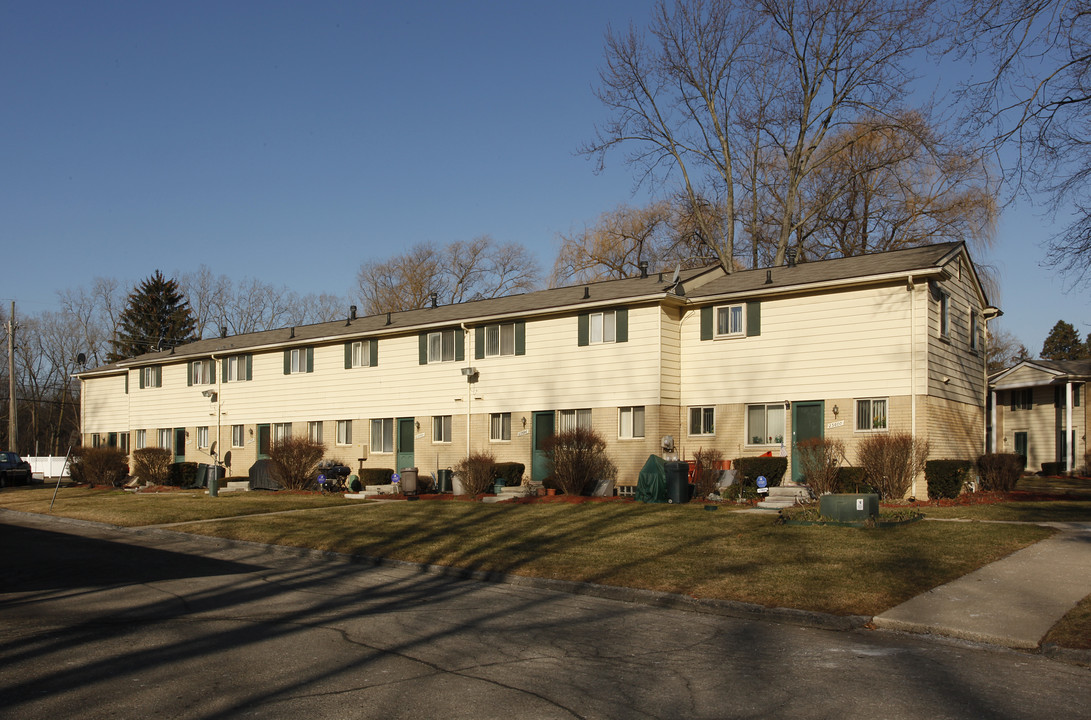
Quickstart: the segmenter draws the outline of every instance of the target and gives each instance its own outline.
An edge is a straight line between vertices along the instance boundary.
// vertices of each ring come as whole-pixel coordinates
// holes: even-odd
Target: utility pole
[[[14,353],[15,345],[14,341],[15,325],[15,302],[13,299],[7,329],[8,372],[9,378],[9,428],[8,433],[9,449],[18,453],[17,438],[17,411]]]

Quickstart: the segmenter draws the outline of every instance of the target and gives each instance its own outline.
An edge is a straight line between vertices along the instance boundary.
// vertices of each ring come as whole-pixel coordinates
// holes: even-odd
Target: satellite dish
[[[676,265],[676,268],[672,280],[672,285],[678,283],[680,274],[680,263]]]
[[[209,454],[213,457],[217,457],[217,442],[213,441],[211,445],[209,450]]]

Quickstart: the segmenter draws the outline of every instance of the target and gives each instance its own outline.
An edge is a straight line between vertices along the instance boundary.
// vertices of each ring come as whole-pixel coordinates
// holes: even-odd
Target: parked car
[[[0,452],[0,487],[4,487],[29,484],[31,479],[31,467],[29,463],[23,460],[14,452]]]

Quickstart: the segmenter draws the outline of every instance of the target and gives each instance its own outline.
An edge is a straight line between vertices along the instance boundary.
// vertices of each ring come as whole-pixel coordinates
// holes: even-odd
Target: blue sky
[[[26,315],[55,309],[58,289],[91,285],[96,276],[116,278],[130,286],[159,269],[172,275],[205,266],[239,280],[254,277],[298,291],[352,295],[359,266],[425,240],[441,244],[485,234],[532,248],[548,272],[562,233],[578,228],[620,204],[644,201],[619,155],[601,176],[575,151],[605,114],[592,92],[602,58],[606,26],[646,25],[652,0],[520,2],[29,2],[0,2],[0,226],[5,270],[0,299]],[[1074,323],[1084,336],[1091,330],[1091,304],[1086,293],[1064,293],[1060,282],[1038,264],[1053,222],[1026,203],[1004,211],[994,251],[975,257],[1000,269],[1002,328],[1014,333],[1035,353],[1058,318]]]

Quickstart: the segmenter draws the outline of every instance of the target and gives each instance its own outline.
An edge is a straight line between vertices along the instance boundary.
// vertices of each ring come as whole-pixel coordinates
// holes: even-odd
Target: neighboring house
[[[994,316],[963,243],[950,243],[900,251],[726,274],[719,266],[540,291],[507,297],[359,318],[352,311],[344,321],[205,340],[81,373],[84,443],[171,447],[178,459],[212,463],[212,450],[239,476],[280,437],[301,433],[326,442],[330,456],[356,467],[419,467],[424,474],[454,465],[470,451],[491,450],[500,461],[521,461],[535,480],[546,475],[540,444],[555,431],[586,424],[600,431],[619,470],[619,484],[634,484],[647,455],[661,453],[661,437],[671,435],[685,458],[702,448],[719,448],[727,459],[770,452],[790,456],[796,442],[816,435],[844,439],[852,462],[857,442],[873,434],[904,430],[930,440],[934,457],[974,458],[983,451],[986,382],[984,368],[985,321]]]
[[[1060,361],[1042,360],[1024,360],[1012,367],[994,375],[990,380],[989,424],[992,431],[990,435],[990,449],[995,452],[1013,453],[1025,456],[1028,470],[1053,470],[1044,465],[1055,464],[1056,470],[1074,470],[1082,467],[1087,450],[1087,431],[1090,415],[1087,405],[1088,381],[1091,377],[1091,360]]]

